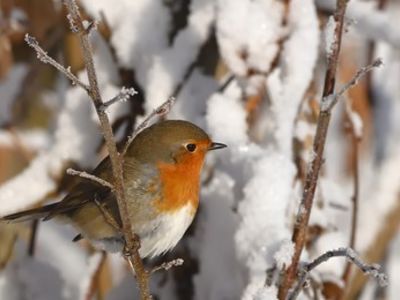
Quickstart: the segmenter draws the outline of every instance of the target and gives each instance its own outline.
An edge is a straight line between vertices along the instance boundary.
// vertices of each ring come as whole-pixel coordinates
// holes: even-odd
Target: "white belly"
[[[152,221],[151,222],[150,227],[155,229],[145,235],[141,235],[141,248],[139,250],[141,257],[153,257],[161,254],[173,248],[179,241],[181,239],[194,218],[194,209],[191,203],[189,203],[179,210],[172,213],[161,216]]]

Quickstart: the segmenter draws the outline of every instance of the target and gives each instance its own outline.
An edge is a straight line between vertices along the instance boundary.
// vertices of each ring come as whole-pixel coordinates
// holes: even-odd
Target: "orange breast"
[[[158,166],[162,183],[162,199],[156,202],[156,206],[159,211],[166,212],[173,212],[179,209],[191,202],[193,209],[193,215],[198,207],[200,179],[200,174],[204,160],[204,153],[200,153],[196,155],[187,154],[187,156],[182,158],[178,163],[174,164],[159,163]]]

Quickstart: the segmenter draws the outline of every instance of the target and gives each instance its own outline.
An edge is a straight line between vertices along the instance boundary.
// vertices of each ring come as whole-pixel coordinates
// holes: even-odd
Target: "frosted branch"
[[[122,88],[118,94],[114,97],[106,102],[103,103],[99,108],[100,110],[105,111],[107,108],[115,103],[120,102],[124,102],[128,101],[130,97],[132,97],[137,94],[137,91],[133,88],[128,88],[122,87]]]
[[[311,271],[324,262],[328,261],[331,257],[345,257],[349,261],[355,265],[365,274],[371,276],[377,280],[380,286],[386,286],[388,283],[388,279],[386,274],[381,271],[380,265],[376,264],[369,265],[362,261],[362,260],[353,249],[349,248],[340,248],[335,250],[331,250],[326,252],[311,262],[305,265],[300,269],[299,273],[300,275],[296,286],[291,293],[288,298],[290,300],[296,299],[300,292],[303,286]]]
[[[70,79],[73,85],[78,85],[82,87],[85,91],[89,93],[89,87],[81,81],[71,72],[70,67],[65,68],[65,67],[60,64],[48,55],[48,53],[42,49],[36,39],[28,34],[26,34],[25,37],[25,41],[30,47],[34,49],[37,55],[37,58],[42,62],[46,64],[50,64],[51,65],[66,76],[66,77]]]
[[[68,168],[66,171],[67,174],[74,176],[78,176],[82,178],[90,180],[105,187],[109,188],[112,190],[114,190],[114,186],[110,183],[109,182],[98,177],[94,175],[88,173],[84,171],[78,171],[71,168]]]
[[[179,259],[170,260],[172,261],[162,263],[161,265],[157,266],[151,270],[151,273],[154,273],[160,270],[164,270],[167,271],[173,267],[175,267],[183,265],[184,261],[182,258],[177,258]]]

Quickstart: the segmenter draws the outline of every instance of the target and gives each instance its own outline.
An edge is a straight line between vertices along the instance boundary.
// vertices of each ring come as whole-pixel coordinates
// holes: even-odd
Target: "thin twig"
[[[78,176],[92,181],[103,186],[112,189],[110,190],[114,190],[114,186],[109,182],[94,175],[88,173],[84,171],[80,171],[72,169],[73,168],[68,168],[66,171],[67,174],[74,176]]]
[[[29,238],[28,253],[29,256],[32,257],[35,255],[36,243],[38,227],[39,227],[39,220],[35,220],[32,222],[30,236]]]
[[[168,262],[165,262],[158,266],[154,267],[151,271],[152,274],[156,272],[161,270],[165,270],[167,271],[173,267],[179,266],[183,265],[184,261],[182,258],[177,258],[179,259],[174,259]]]
[[[128,88],[122,87],[122,88],[118,94],[114,97],[106,102],[103,103],[100,108],[101,110],[105,111],[108,107],[117,102],[124,102],[128,101],[130,97],[132,97],[137,94],[137,91],[133,88]]]
[[[353,194],[351,199],[353,204],[352,211],[351,226],[350,241],[349,246],[351,249],[355,249],[355,245],[357,229],[358,217],[359,190],[359,153],[359,145],[361,138],[361,134],[356,127],[358,126],[355,123],[354,116],[352,115],[356,113],[352,111],[351,105],[348,100],[346,103],[346,112],[349,119],[350,124],[352,148],[353,172]],[[351,270],[351,263],[349,260],[346,265],[345,270],[342,276],[342,279],[344,283],[344,287],[341,293],[345,292],[347,285],[348,287]]]
[[[163,103],[157,108],[152,111],[142,122],[142,123],[138,125],[132,134],[128,139],[126,143],[122,152],[123,156],[126,152],[130,144],[137,135],[140,132],[145,128],[147,127],[151,119],[155,117],[160,117],[168,113],[175,102],[175,98],[171,96],[168,100]]]
[[[66,68],[60,64],[52,58],[41,48],[36,39],[28,34],[26,34],[25,37],[25,42],[32,48],[36,51],[37,57],[40,61],[46,64],[50,64],[51,65],[66,76],[66,77],[70,79],[73,85],[78,85],[84,89],[88,94],[89,92],[89,86],[85,84],[80,80],[71,72],[70,67]]]
[[[236,77],[232,74],[227,77],[227,78],[221,85],[217,90],[218,93],[223,93],[226,89],[233,81],[235,78]]]
[[[344,94],[346,92],[358,83],[359,80],[374,68],[379,67],[383,64],[382,59],[378,58],[374,61],[374,62],[358,70],[351,80],[347,83],[337,92],[329,95],[323,99],[322,103],[321,110],[326,111],[331,111],[333,108]]]
[[[111,225],[112,227],[118,231],[121,231],[121,228],[115,219],[107,209],[105,209],[104,204],[105,203],[100,203],[95,196],[94,199],[94,201],[97,206],[98,207],[107,223]]]
[[[339,249],[328,251],[323,254],[311,262],[302,267],[300,271],[300,276],[298,282],[296,286],[290,294],[287,300],[292,300],[296,299],[308,277],[310,272],[311,271],[322,263],[327,261],[333,257],[344,257],[350,262],[357,266],[364,274],[374,277],[378,281],[379,285],[384,286],[388,285],[388,279],[387,275],[382,272],[380,266],[376,264],[369,265],[362,261],[354,250],[350,248],[339,248]]]
[[[302,198],[296,219],[292,239],[295,245],[295,248],[291,264],[287,270],[280,285],[278,295],[278,299],[286,299],[288,292],[296,278],[298,265],[303,248],[304,248],[309,219],[311,212],[316,187],[319,176],[319,172],[323,162],[323,155],[326,138],[330,120],[331,110],[322,110],[323,100],[330,95],[334,94],[334,90],[336,78],[336,73],[341,44],[345,12],[347,5],[347,0],[338,0],[336,10],[334,17],[335,21],[334,42],[331,48],[331,54],[328,58],[328,65],[326,73],[321,108],[317,123],[317,127],[313,145],[313,153],[315,153],[307,172],[306,180],[304,186]]]

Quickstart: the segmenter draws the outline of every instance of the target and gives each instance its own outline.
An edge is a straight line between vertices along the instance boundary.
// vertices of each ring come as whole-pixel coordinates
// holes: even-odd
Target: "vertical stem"
[[[354,128],[352,128],[352,135],[351,133],[353,148],[353,155],[354,168],[353,173],[354,171],[353,178],[353,195],[351,200],[353,205],[352,210],[351,230],[350,237],[350,242],[349,246],[351,249],[355,249],[356,231],[358,219],[358,209],[359,187],[359,171],[358,152],[358,148],[359,140],[354,132]],[[348,284],[351,271],[351,263],[347,262],[342,278],[345,284],[343,291],[344,293]]]
[[[125,196],[122,163],[122,158],[117,149],[115,140],[110,122],[104,109],[102,109],[103,103],[99,89],[94,65],[91,45],[89,41],[88,31],[84,26],[76,4],[74,0],[67,0],[66,4],[69,14],[69,19],[71,23],[71,27],[76,30],[82,50],[89,83],[89,95],[93,102],[99,119],[102,132],[104,136],[110,159],[113,173],[113,179],[114,191],[117,201],[122,223],[122,228],[129,256],[126,258],[131,260],[135,269],[138,283],[140,289],[141,299],[151,299],[148,283],[149,279],[148,273],[144,268],[143,263],[140,257],[139,252],[140,243],[138,239],[134,234],[132,224],[128,212],[128,207]]]

